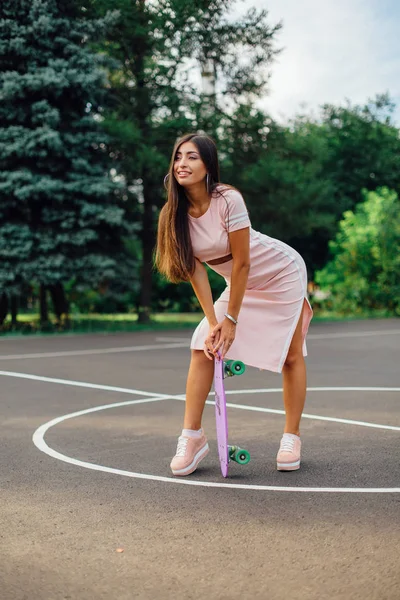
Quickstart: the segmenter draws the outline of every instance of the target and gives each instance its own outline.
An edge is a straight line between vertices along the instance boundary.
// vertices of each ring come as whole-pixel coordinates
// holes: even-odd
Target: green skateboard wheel
[[[243,362],[234,360],[228,360],[225,364],[225,372],[227,376],[240,375],[244,373],[245,371],[245,365]]]
[[[243,449],[236,446],[229,446],[229,459],[239,464],[248,464],[250,460],[250,453],[246,450]]]

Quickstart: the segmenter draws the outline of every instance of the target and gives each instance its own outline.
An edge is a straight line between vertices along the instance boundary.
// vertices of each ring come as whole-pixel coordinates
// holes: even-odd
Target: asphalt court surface
[[[191,330],[100,335],[11,338],[0,338],[2,449],[0,455],[3,500],[0,516],[0,600],[31,599],[231,598],[292,599],[400,599],[400,465],[400,319],[312,324],[308,342],[308,392],[302,428],[303,450],[301,471],[279,474],[274,464],[283,425],[280,375],[248,368],[243,376],[226,380],[230,439],[251,451],[252,460],[247,466],[231,465],[229,480],[221,478],[217,457],[212,393],[205,410],[204,425],[210,444],[210,453],[184,485],[172,477],[169,467],[181,426]]]

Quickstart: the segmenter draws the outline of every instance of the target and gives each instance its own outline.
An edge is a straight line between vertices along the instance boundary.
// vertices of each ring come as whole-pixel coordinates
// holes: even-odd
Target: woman
[[[213,140],[205,135],[189,134],[178,140],[173,151],[169,173],[165,179],[169,198],[160,213],[155,261],[158,270],[172,282],[190,281],[205,315],[193,334],[191,342],[191,361],[187,380],[185,413],[182,433],[178,440],[177,452],[171,463],[173,475],[182,476],[192,473],[209,451],[207,440],[201,426],[204,405],[212,385],[215,357],[240,360],[250,366],[283,373],[283,398],[286,416],[285,427],[277,457],[277,468],[284,471],[295,470],[300,467],[300,421],[306,396],[305,338],[313,312],[306,296],[307,276],[304,261],[297,252],[282,242],[252,230],[245,203],[240,193],[233,187],[220,183],[217,150]],[[204,262],[226,280],[227,287],[214,305]]]

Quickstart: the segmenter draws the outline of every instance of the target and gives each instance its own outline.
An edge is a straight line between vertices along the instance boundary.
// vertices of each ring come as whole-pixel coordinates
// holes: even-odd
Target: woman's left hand
[[[220,349],[221,355],[221,359],[222,361],[229,350],[235,338],[236,332],[236,325],[228,319],[225,318],[222,322],[218,323],[218,325],[214,327],[213,332],[215,334],[219,331],[220,333],[218,343],[212,348],[216,357],[217,353]]]

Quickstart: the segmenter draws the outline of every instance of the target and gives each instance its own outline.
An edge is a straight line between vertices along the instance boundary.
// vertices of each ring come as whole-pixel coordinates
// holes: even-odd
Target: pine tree
[[[62,299],[58,312],[67,310],[62,284],[73,279],[77,286],[92,287],[127,278],[128,265],[122,237],[129,231],[119,189],[109,176],[110,160],[106,152],[106,137],[99,123],[105,86],[105,72],[98,56],[88,47],[95,34],[103,33],[114,17],[110,15],[94,21],[83,19],[77,3],[70,0],[3,0],[0,10],[0,295],[20,293],[24,284],[35,281],[42,287],[42,321],[46,316],[46,290],[51,289],[53,300]]]

